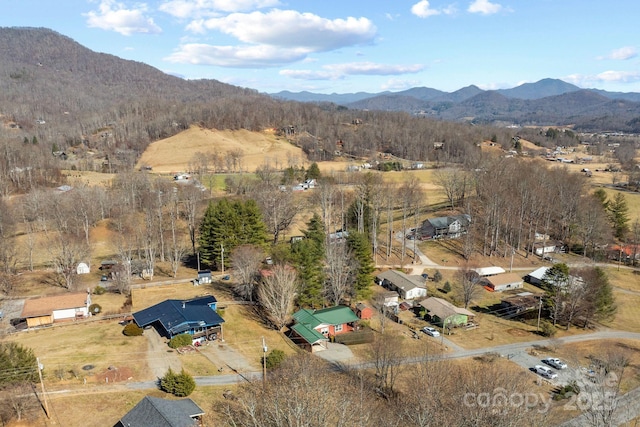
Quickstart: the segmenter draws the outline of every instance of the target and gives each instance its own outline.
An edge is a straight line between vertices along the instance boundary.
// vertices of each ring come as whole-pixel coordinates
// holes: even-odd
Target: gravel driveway
[[[180,372],[182,368],[182,364],[176,351],[169,348],[164,337],[161,337],[154,328],[153,328],[143,330],[148,343],[147,362],[150,372],[154,378],[162,378],[170,367],[175,372]]]

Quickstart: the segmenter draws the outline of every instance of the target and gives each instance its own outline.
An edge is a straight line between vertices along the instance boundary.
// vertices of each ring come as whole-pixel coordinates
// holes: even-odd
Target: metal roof
[[[336,306],[314,311],[307,309],[302,309],[292,315],[296,323],[303,324],[308,328],[313,329],[323,324],[332,325],[337,325],[359,321],[360,320],[350,308],[345,306]]]
[[[501,274],[506,272],[503,268],[495,266],[494,266],[489,267],[477,268],[474,270],[481,276],[487,276]]]
[[[140,327],[144,327],[158,321],[166,331],[172,336],[186,331],[191,328],[220,325],[225,321],[214,310],[212,306],[217,302],[214,296],[206,296],[196,299],[183,301],[181,300],[167,300],[133,314],[134,319]]]

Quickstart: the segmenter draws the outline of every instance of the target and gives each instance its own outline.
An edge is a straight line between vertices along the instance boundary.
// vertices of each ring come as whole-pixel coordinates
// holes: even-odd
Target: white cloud
[[[411,13],[421,18],[426,18],[432,16],[439,15],[440,11],[431,8],[430,4],[428,0],[422,0],[411,7]]]
[[[286,76],[291,78],[307,80],[338,80],[350,75],[375,75],[377,76],[406,74],[420,72],[424,67],[418,64],[410,65],[398,65],[382,64],[367,62],[357,62],[355,63],[331,64],[323,66],[321,70],[284,70],[280,71],[280,75]]]
[[[424,68],[421,64],[405,65],[393,65],[368,62],[357,62],[355,63],[349,63],[328,65],[323,68],[335,71],[341,74],[354,75],[394,75],[420,72]]]
[[[478,13],[486,15],[494,14],[499,12],[504,8],[500,4],[492,3],[488,0],[474,0],[469,6],[467,10],[470,13]]]
[[[197,65],[212,65],[224,67],[248,68],[267,67],[274,67],[302,60],[308,52],[303,49],[287,49],[264,45],[236,46],[216,46],[205,44],[199,44],[193,43],[181,45],[179,49],[164,59],[169,62],[178,63],[185,63]]]
[[[607,82],[618,82],[625,83],[636,82],[640,81],[640,72],[634,71],[604,71],[606,72],[599,73],[596,77],[597,80]]]
[[[275,9],[266,13],[256,11],[248,14],[234,13],[224,17],[192,22],[187,28],[193,31],[200,32],[207,30],[216,30],[235,37],[242,42],[251,44],[266,45],[288,48],[306,49],[310,52],[328,51],[348,46],[369,43],[375,38],[376,28],[371,21],[365,18],[352,18],[329,20],[310,13],[301,13],[296,11]]]
[[[389,79],[387,82],[381,85],[381,90],[395,91],[399,91],[416,87],[420,86],[422,84],[416,80],[394,79]]]
[[[607,57],[608,59],[619,60],[627,60],[636,57],[638,53],[636,47],[627,46],[617,49],[613,50]]]
[[[633,83],[640,82],[640,72],[636,71],[616,71],[608,70],[595,75],[574,74],[563,77],[562,80],[576,85],[582,87],[588,87],[591,85],[599,83]]]
[[[279,73],[280,75],[294,79],[307,80],[336,80],[344,77],[336,73],[327,71],[305,70],[281,70]]]
[[[170,0],[164,2],[159,6],[159,10],[179,18],[194,18],[215,16],[218,12],[234,12],[245,11],[269,7],[274,7],[280,4],[279,0]]]
[[[144,15],[147,11],[147,6],[143,3],[137,4],[135,8],[131,8],[127,9],[123,3],[119,3],[113,0],[102,0],[99,6],[99,10],[89,12],[83,15],[87,18],[87,25],[92,28],[99,28],[105,30],[114,31],[123,35],[128,36],[137,33],[156,34],[162,32],[161,28],[155,24],[153,19]]]

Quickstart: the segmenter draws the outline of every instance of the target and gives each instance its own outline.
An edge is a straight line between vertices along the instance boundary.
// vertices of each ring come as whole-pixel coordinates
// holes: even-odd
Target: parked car
[[[542,359],[542,362],[554,368],[559,369],[565,369],[567,368],[567,364],[559,359],[551,357],[546,357],[548,358]]]
[[[535,372],[539,375],[545,378],[549,379],[553,379],[557,378],[558,374],[547,366],[540,365],[536,365],[534,368]]]
[[[432,327],[427,326],[422,328],[422,332],[423,332],[428,335],[433,337],[437,337],[441,335],[440,334],[436,329]]]

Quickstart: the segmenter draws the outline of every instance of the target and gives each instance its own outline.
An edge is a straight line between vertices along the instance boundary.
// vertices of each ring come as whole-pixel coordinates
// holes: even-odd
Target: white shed
[[[78,275],[83,274],[88,274],[90,273],[90,269],[88,265],[86,263],[82,262],[80,263],[79,263],[77,267],[76,272]]]

